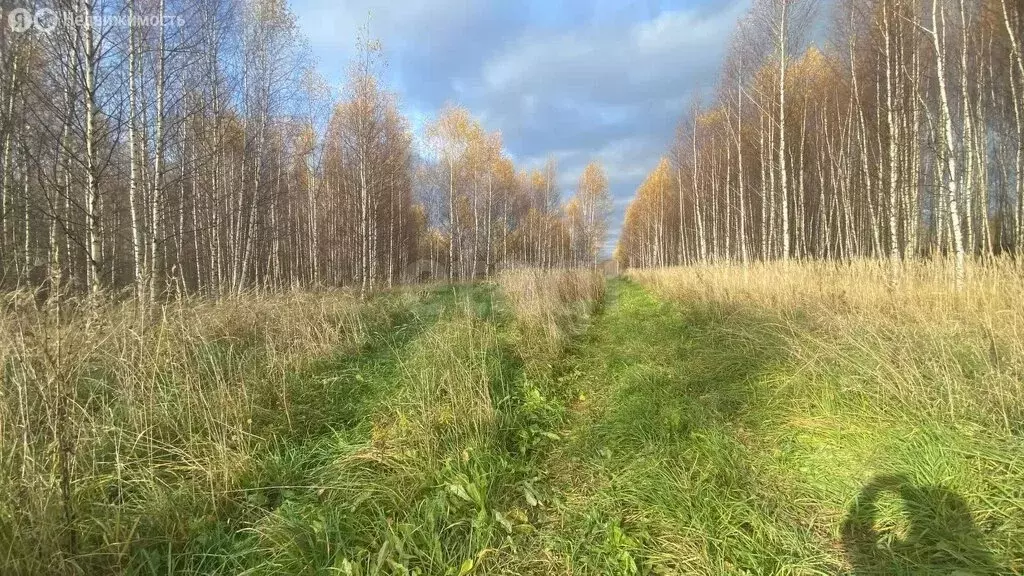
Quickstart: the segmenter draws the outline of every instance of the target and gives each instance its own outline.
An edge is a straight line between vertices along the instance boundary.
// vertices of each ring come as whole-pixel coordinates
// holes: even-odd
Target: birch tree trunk
[[[129,31],[128,65],[129,95],[129,125],[128,129],[129,147],[129,202],[132,233],[133,276],[135,297],[141,300],[144,296],[143,273],[142,267],[143,263],[143,237],[142,226],[139,221],[138,198],[138,163],[136,138],[137,132],[136,75],[137,65],[137,51],[134,21],[135,21],[135,0],[129,0]]]
[[[96,103],[97,77],[100,60],[99,55],[99,48],[94,41],[92,26],[84,26],[82,33],[84,37],[81,45],[84,69],[84,91],[86,174],[87,178],[86,209],[86,231],[88,240],[88,282],[90,295],[95,298],[99,296],[102,290],[101,268],[102,250],[100,211],[99,164],[96,138],[98,110]],[[83,1],[81,6],[87,21],[92,22],[94,4],[90,1]]]
[[[957,168],[954,150],[954,139],[946,79],[946,65],[943,40],[940,36],[940,22],[942,26],[944,37],[945,21],[944,9],[939,8],[939,0],[932,0],[932,28],[929,32],[931,37],[936,57],[936,67],[940,109],[940,147],[945,157],[945,186],[955,260],[955,283],[958,290],[963,288],[965,276],[965,259],[961,219],[957,190]]]
[[[783,249],[782,261],[788,262],[790,255],[790,235],[788,183],[788,178],[786,156],[786,80],[787,62],[788,8],[790,3],[786,0],[782,0],[781,5],[781,15],[779,23],[778,44],[779,72],[779,90],[778,94],[779,114],[779,130],[778,153],[781,194]]]

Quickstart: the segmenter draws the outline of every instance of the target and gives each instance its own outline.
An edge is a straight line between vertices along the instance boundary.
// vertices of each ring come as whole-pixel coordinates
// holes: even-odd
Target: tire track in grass
[[[836,568],[819,553],[817,536],[798,522],[799,513],[757,471],[753,439],[767,394],[761,378],[786,357],[783,343],[756,329],[763,320],[741,312],[700,305],[682,307],[661,302],[627,279],[612,282],[605,313],[596,319],[566,364],[564,382],[578,397],[563,434],[565,441],[547,462],[553,494],[552,515],[540,534],[545,547],[562,569],[578,574],[727,573],[827,572]]]
[[[186,541],[170,534],[152,534],[147,544],[133,547],[129,572],[149,573],[299,573],[305,568],[281,565],[282,550],[302,546],[303,552],[282,555],[314,565],[330,564],[334,556],[318,557],[318,547],[327,535],[322,518],[342,513],[323,500],[323,470],[339,455],[369,441],[375,415],[400,384],[401,359],[415,340],[455,310],[470,309],[483,318],[491,315],[489,291],[482,286],[443,287],[408,299],[400,294],[383,294],[366,304],[386,311],[365,326],[366,340],[356,353],[341,353],[316,361],[289,375],[286,384],[287,404],[269,398],[257,416],[265,444],[240,480],[236,492],[219,496],[216,508],[207,517],[193,521]],[[273,532],[283,530],[292,535],[286,540],[276,541]],[[347,536],[338,532],[331,537],[343,539]]]

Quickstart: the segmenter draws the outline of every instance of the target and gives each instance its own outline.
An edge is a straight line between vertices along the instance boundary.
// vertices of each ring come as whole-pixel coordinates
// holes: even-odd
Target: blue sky
[[[606,251],[611,251],[618,237],[624,208],[645,176],[669,146],[677,122],[693,93],[712,90],[735,23],[748,7],[748,0],[598,0],[590,2],[547,0],[506,1],[466,0],[291,0],[300,27],[309,42],[321,72],[335,87],[341,84],[358,28],[369,20],[371,34],[382,41],[388,62],[386,77],[416,129],[431,119],[447,101],[467,107],[490,131],[501,130],[507,151],[521,167],[539,166],[552,154],[558,162],[562,198],[572,195],[581,169],[591,160],[601,160],[607,171],[615,204]]]

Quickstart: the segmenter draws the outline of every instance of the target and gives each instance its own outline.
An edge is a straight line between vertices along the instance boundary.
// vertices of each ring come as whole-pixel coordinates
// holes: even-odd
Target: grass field
[[[856,263],[849,266],[710,267],[642,272],[609,281],[592,274],[519,272],[480,285],[399,290],[362,301],[342,293],[301,294],[167,305],[154,319],[129,308],[68,312],[62,321],[12,296],[0,321],[0,357],[4,370],[0,417],[0,574],[823,574],[1008,574],[1024,572],[1024,288],[1019,271],[1000,267],[973,269],[965,292],[951,291],[941,265],[909,266],[896,277],[882,265]]]

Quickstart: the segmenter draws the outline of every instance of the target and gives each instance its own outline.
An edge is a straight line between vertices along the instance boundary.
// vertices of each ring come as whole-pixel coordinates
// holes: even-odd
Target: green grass
[[[67,572],[148,574],[602,574],[1004,574],[1024,571],[1024,440],[970,420],[944,418],[903,406],[880,405],[860,387],[857,363],[808,364],[794,349],[794,333],[815,333],[814,319],[733,302],[661,300],[636,282],[615,279],[602,301],[536,312],[491,285],[438,288],[411,295],[386,295],[369,303],[358,346],[284,369],[279,388],[255,386],[247,438],[226,438],[224,459],[245,453],[233,476],[206,488],[168,438],[166,451],[119,446],[112,449],[121,459],[128,448],[146,454],[153,465],[93,478],[76,487],[78,523],[93,523],[108,542],[85,537],[63,568]],[[209,342],[210,377],[244,369],[262,349],[258,333],[244,339]],[[102,390],[103,370],[90,372],[78,391],[84,405]],[[168,410],[190,403],[172,397],[178,389],[170,376],[161,381]],[[31,573],[32,563],[9,557],[5,573]],[[866,361],[880,357],[869,346]]]
[[[612,287],[612,302],[573,361],[574,386],[582,396],[566,433],[567,445],[552,457],[556,490],[564,494],[556,529],[546,535],[571,572],[599,574],[676,573],[770,573],[813,570],[821,565],[820,542],[812,528],[799,522],[801,510],[789,504],[782,484],[759,470],[758,455],[752,447],[764,416],[772,409],[773,395],[763,382],[786,358],[780,342],[759,327],[765,320],[739,312],[706,307],[683,309],[657,301],[637,285],[623,281]]]
[[[371,572],[390,571],[415,539],[412,533],[403,536],[395,518],[405,507],[404,491],[422,489],[409,478],[422,472],[388,462],[394,467],[376,466],[371,457],[375,425],[411,383],[408,366],[424,353],[422,347],[440,327],[455,323],[454,318],[470,318],[482,324],[494,320],[492,287],[459,287],[434,289],[406,307],[396,309],[381,322],[366,327],[365,342],[358,351],[314,361],[300,371],[287,374],[281,395],[258,400],[252,429],[259,431],[261,445],[253,450],[257,455],[245,468],[234,491],[219,496],[213,508],[198,517],[193,509],[180,526],[152,526],[147,531],[153,537],[135,541],[126,572],[143,574],[200,573],[305,574],[360,570],[361,565]],[[370,306],[391,307],[387,296]]]
[[[1021,572],[1024,549],[1024,468],[1021,440],[978,427],[870,403],[849,384],[850,373],[839,366],[830,372],[809,372],[787,348],[789,324],[765,311],[714,302],[662,303],[636,284],[621,281],[611,288],[612,300],[572,360],[573,388],[581,395],[564,434],[568,442],[548,462],[557,499],[553,519],[542,531],[545,548],[552,551],[562,571],[580,574],[696,573],[701,574],[909,574],[932,573],[995,574]]]

